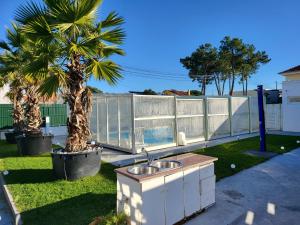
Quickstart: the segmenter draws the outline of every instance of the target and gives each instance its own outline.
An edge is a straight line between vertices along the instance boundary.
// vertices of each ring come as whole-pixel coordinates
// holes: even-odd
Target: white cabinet
[[[163,173],[158,177],[152,177],[145,179],[133,179],[123,174],[119,173],[117,175],[117,212],[123,212],[130,217],[131,225],[172,225],[197,212],[212,205],[215,201],[215,185],[214,164],[210,163],[203,166],[196,165],[192,166],[187,166],[177,170],[172,173]]]
[[[194,167],[183,171],[185,172],[184,173],[184,188],[183,186],[184,192],[184,206],[185,216],[187,217],[200,210],[200,196],[199,177],[199,167]]]
[[[166,225],[172,225],[177,222],[183,219],[184,217],[184,208],[183,201],[184,203],[183,184],[183,172],[179,172],[165,177],[165,209]]]
[[[140,193],[142,201],[141,202],[141,209],[142,213],[141,222],[140,224],[155,225],[161,224],[165,224],[165,196],[164,177],[160,177],[148,180],[147,180],[141,183],[141,193]]]

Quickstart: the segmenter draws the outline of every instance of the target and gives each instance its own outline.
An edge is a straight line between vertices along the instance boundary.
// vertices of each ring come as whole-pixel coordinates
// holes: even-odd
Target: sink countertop
[[[137,181],[140,182],[150,179],[162,176],[170,175],[175,173],[181,170],[184,170],[192,167],[199,166],[207,165],[208,164],[218,160],[217,158],[204,155],[202,155],[191,153],[187,153],[185,154],[179,155],[161,159],[159,160],[174,160],[178,161],[182,163],[182,167],[166,170],[160,171],[154,174],[148,175],[136,175],[132,174],[127,171],[128,167],[129,168],[133,166],[122,167],[122,168],[115,169],[115,172]],[[135,166],[139,165],[141,164],[135,164],[137,165]]]

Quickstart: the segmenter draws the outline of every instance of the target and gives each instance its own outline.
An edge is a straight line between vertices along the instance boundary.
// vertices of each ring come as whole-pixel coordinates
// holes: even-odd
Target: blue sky
[[[252,77],[249,86],[251,90],[258,84],[262,84],[267,88],[274,88],[277,80],[280,88],[282,79],[278,72],[299,64],[300,40],[300,18],[299,14],[300,2],[296,0],[253,0],[249,1],[233,0],[154,0],[150,1],[144,0],[105,0],[99,13],[102,18],[111,11],[116,11],[125,18],[126,22],[124,26],[127,36],[123,47],[126,52],[126,57],[115,57],[114,60],[119,64],[131,67],[177,74],[182,74],[182,79],[176,81],[151,78],[126,73],[116,86],[112,87],[102,82],[91,80],[90,84],[99,88],[106,92],[126,92],[130,90],[142,90],[149,88],[159,91],[172,88],[181,90],[194,89],[198,88],[197,84],[192,82],[187,76],[187,72],[179,62],[180,58],[187,56],[201,44],[208,42],[218,47],[220,39],[227,35],[242,38],[244,42],[254,44],[258,50],[264,50],[268,53],[272,60],[269,64],[262,66],[258,73]],[[5,29],[13,18],[16,7],[26,0],[5,0],[1,2],[0,17],[0,39],[5,39]],[[208,94],[217,94],[213,85],[208,89]]]

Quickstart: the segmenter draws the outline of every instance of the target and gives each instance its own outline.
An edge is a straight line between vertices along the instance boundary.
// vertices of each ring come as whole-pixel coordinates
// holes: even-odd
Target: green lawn
[[[109,164],[102,164],[101,174],[73,182],[61,180],[55,180],[52,171],[51,159],[49,155],[43,155],[39,157],[21,157],[17,156],[16,145],[6,144],[3,140],[0,144],[0,170],[8,170],[10,174],[4,177],[20,212],[22,212],[22,219],[25,225],[87,225],[95,217],[109,214],[115,208],[116,200],[116,177],[113,171],[115,167]]]
[[[21,213],[25,225],[87,225],[94,217],[99,216],[106,215],[115,209],[116,199],[116,177],[113,171],[114,167],[109,164],[103,164],[99,175],[72,182],[55,179],[52,173],[51,167],[51,159],[48,154],[37,157],[21,157],[17,155],[16,146],[8,144],[2,141],[0,144],[0,170],[8,170],[10,175],[4,176],[18,208]],[[255,149],[259,149],[259,137],[254,137],[196,151],[196,153],[218,157],[220,159],[216,163],[216,170],[217,180],[238,172],[243,169],[248,168],[264,161],[265,159],[242,154],[246,150]],[[296,141],[300,137],[281,136],[269,135],[267,139],[267,146],[270,151],[281,153],[285,152],[300,146]],[[230,163],[236,164],[236,169],[230,169]],[[285,151],[279,148],[284,145]]]
[[[258,157],[246,155],[243,151],[250,150],[259,150],[259,137],[254,137],[252,138],[244,139],[212,147],[195,151],[195,153],[218,157],[218,160],[215,164],[215,172],[218,180],[225,177],[230,176],[242,170],[253,166],[262,162],[266,160],[266,159]],[[267,151],[274,152],[281,154],[287,152],[300,146],[296,141],[300,139],[300,137],[291,136],[271,135],[267,135],[266,139],[267,141]],[[236,164],[236,169],[231,169],[230,164]],[[284,146],[284,150],[280,150],[282,146]]]

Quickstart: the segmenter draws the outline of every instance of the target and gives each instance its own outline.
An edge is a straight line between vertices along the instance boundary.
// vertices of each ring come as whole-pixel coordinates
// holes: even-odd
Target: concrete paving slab
[[[5,198],[2,189],[0,189],[0,225],[13,225],[13,219],[9,209]]]
[[[186,225],[229,225],[240,225],[245,224],[252,225],[280,225],[284,224],[291,225],[295,225],[299,224],[300,218],[300,196],[299,192],[300,182],[300,148],[282,155],[277,156],[263,163],[232,176],[221,180],[216,185],[216,204],[192,220],[187,222]]]

